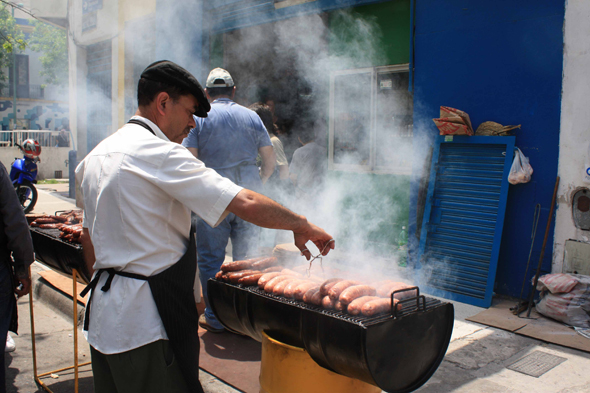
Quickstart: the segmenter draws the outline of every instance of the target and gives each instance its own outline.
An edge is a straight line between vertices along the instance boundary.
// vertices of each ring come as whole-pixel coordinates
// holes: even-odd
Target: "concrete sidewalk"
[[[538,393],[573,392],[590,392],[590,354],[582,351],[566,348],[509,332],[464,320],[478,313],[484,309],[460,303],[455,303],[455,320],[452,340],[444,360],[432,378],[417,391],[431,393],[458,392],[533,392]],[[37,281],[35,285],[36,309],[40,307],[45,327],[39,336],[55,352],[52,356],[59,357],[61,364],[66,364],[71,355],[71,345],[64,343],[71,332],[71,298],[56,294],[43,287],[44,283]],[[512,363],[535,351],[540,351],[567,359],[538,378],[507,369]],[[25,334],[15,339],[19,348],[13,355],[9,371],[14,368],[18,370],[14,389],[8,392],[30,392],[32,376],[29,353],[26,349],[31,337]],[[40,185],[39,200],[34,212],[51,212],[75,208],[73,200],[63,197],[67,190],[61,185]],[[237,391],[216,378],[202,371],[201,376],[206,392],[233,392]],[[18,303],[23,332],[27,330],[28,306],[23,298]],[[85,340],[80,336],[81,359],[87,357]],[[84,373],[85,386],[90,386],[91,372]],[[68,376],[59,376],[65,389],[67,385]],[[73,391],[56,389],[55,392]],[[91,389],[79,391],[89,393]],[[44,269],[39,266],[35,269]]]

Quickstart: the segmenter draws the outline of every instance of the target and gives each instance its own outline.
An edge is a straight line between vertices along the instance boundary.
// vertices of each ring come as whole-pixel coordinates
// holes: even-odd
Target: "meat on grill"
[[[348,280],[344,280],[335,284],[328,292],[328,296],[335,301],[339,299],[340,294],[347,288],[351,286],[361,284],[357,281]]]
[[[344,280],[341,278],[332,278],[323,282],[321,286],[320,287],[320,291],[323,297],[324,296],[328,295],[329,290],[337,283]]]
[[[354,285],[347,288],[342,291],[339,297],[339,301],[346,305],[350,304],[354,300],[362,296],[373,296],[376,294],[376,290],[374,287],[367,285]]]

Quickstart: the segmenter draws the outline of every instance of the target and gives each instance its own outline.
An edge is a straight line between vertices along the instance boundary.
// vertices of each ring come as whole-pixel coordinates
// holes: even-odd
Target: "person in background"
[[[28,224],[6,169],[0,162],[0,342],[6,342],[5,351],[14,350],[14,341],[8,335],[9,330],[17,333],[18,322],[17,315],[16,299],[15,294],[20,297],[30,293],[31,282],[29,268],[34,261],[33,246]],[[0,361],[0,393],[6,392],[5,361],[4,354]]]
[[[273,116],[268,105],[260,103],[255,103],[250,106],[249,109],[257,113],[262,121],[269,135],[276,158],[276,164],[275,169],[265,185],[266,189],[270,186],[273,188],[279,185],[279,181],[289,179],[289,172],[288,163],[284,152],[282,143],[274,133],[276,126],[273,121]],[[261,160],[261,156],[258,156],[257,160]]]
[[[315,133],[314,128],[310,123],[301,130],[298,139],[302,146],[295,150],[290,165],[290,178],[296,189],[295,196],[300,203],[307,204],[312,203],[317,193],[320,192],[323,186],[327,169],[327,154],[326,149],[315,141]]]
[[[138,86],[138,110],[127,124],[97,145],[76,168],[76,180],[80,182],[84,213],[81,241],[86,261],[96,271],[85,291],[92,290],[87,304],[84,324],[91,350],[95,393],[159,393],[164,392],[187,393],[203,392],[199,379],[199,355],[198,316],[193,289],[196,270],[196,249],[194,232],[191,226],[191,210],[212,227],[221,226],[228,215],[233,215],[256,225],[293,231],[295,244],[309,260],[311,255],[305,244],[310,240],[326,254],[335,247],[331,236],[305,218],[286,209],[265,196],[241,187],[207,167],[180,144],[195,124],[195,117],[206,118],[211,107],[198,81],[185,69],[169,61],[159,61],[150,65],[142,72]]]
[[[265,184],[263,193],[278,202],[286,206],[290,206],[290,193],[292,187],[290,187],[288,163],[284,152],[282,143],[274,133],[276,126],[273,122],[273,115],[269,106],[259,102],[252,105],[249,108],[258,114],[265,126],[269,134],[276,157],[276,166],[274,172]],[[260,247],[263,249],[272,249],[279,242],[288,242],[288,234],[283,231],[279,231],[266,229],[262,229],[260,233]],[[259,155],[257,161],[262,161]]]
[[[70,142],[69,141],[69,119],[65,118],[63,119],[62,120],[62,125],[59,133],[57,137],[57,147],[69,147]]]
[[[220,68],[214,68],[208,76],[205,91],[212,106],[207,118],[195,118],[196,126],[182,143],[191,153],[208,167],[242,187],[258,192],[262,192],[262,186],[273,173],[276,160],[269,134],[259,116],[254,112],[234,102],[235,84],[229,72]],[[225,259],[225,249],[231,237],[233,260],[242,260],[258,249],[259,228],[233,214],[230,214],[215,228],[204,220],[198,218],[196,226],[198,267],[206,308],[199,321],[200,326],[211,332],[220,333],[225,330],[215,317],[209,305],[207,294],[207,281],[217,273]],[[262,165],[260,171],[255,162],[259,153],[262,159]]]

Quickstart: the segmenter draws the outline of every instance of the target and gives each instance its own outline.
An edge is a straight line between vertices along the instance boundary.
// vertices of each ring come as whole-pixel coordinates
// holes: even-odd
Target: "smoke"
[[[275,115],[289,135],[283,141],[288,158],[299,145],[296,137],[309,128],[317,135],[316,143],[324,148],[324,157],[328,157],[328,147],[333,146],[333,162],[323,181],[304,190],[312,198],[293,198],[294,192],[278,195],[277,199],[291,209],[304,215],[335,237],[337,250],[324,259],[324,265],[338,265],[350,271],[357,270],[376,278],[386,275],[400,278],[411,273],[411,268],[398,268],[397,238],[403,226],[408,226],[409,175],[413,166],[422,165],[426,152],[420,151],[418,158],[412,144],[412,97],[408,90],[408,72],[400,68],[375,70],[374,65],[385,66],[388,62],[384,49],[382,32],[375,20],[348,10],[340,10],[329,13],[296,16],[286,20],[243,28],[207,37],[200,34],[201,28],[210,29],[210,21],[199,11],[199,1],[193,2],[190,9],[183,8],[188,2],[180,1],[158,11],[157,17],[140,17],[125,24],[124,41],[118,38],[115,31],[86,33],[112,41],[113,55],[112,69],[125,74],[113,76],[112,91],[85,104],[87,109],[104,107],[102,100],[107,100],[112,107],[110,115],[115,129],[121,118],[127,119],[136,110],[136,87],[140,72],[150,63],[161,58],[166,58],[177,62],[191,72],[203,83],[211,67],[222,66],[231,73],[236,84],[236,101],[245,107],[256,101],[274,100]],[[112,97],[119,98],[125,96],[125,114],[121,116],[121,102],[112,106]],[[117,80],[125,79],[125,92],[118,92]],[[329,127],[334,128],[333,139],[329,138]],[[309,245],[315,255],[320,251]],[[83,40],[83,35],[79,32],[76,38]],[[118,19],[114,11],[111,19]],[[125,50],[119,51],[122,42]],[[88,123],[89,137],[92,129]]]

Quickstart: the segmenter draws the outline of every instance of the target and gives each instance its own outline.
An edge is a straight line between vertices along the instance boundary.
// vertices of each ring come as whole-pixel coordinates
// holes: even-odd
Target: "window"
[[[412,151],[413,100],[412,95],[408,90],[409,82],[408,65],[401,65],[341,71],[333,72],[330,81],[329,165],[330,169],[337,170],[381,173],[410,174]]]

